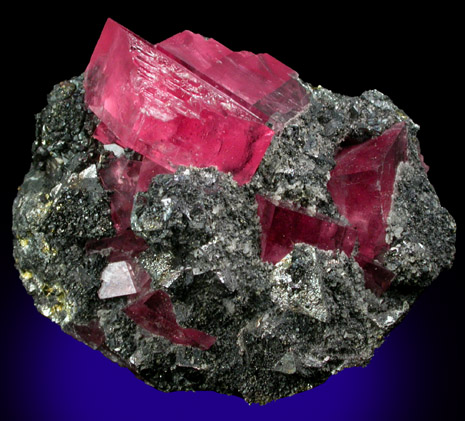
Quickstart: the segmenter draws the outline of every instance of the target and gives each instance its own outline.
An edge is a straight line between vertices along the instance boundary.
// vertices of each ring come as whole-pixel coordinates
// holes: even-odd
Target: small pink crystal
[[[195,329],[185,328],[178,325],[170,297],[166,293],[161,290],[156,290],[146,295],[135,302],[125,309],[125,313],[141,327],[156,335],[162,336],[176,344],[196,347],[205,350],[209,349],[216,341],[214,337]]]
[[[116,261],[132,259],[148,248],[145,240],[135,235],[132,230],[127,230],[119,234],[114,237],[110,237],[88,241],[86,244],[86,249],[88,253],[99,253],[107,256],[109,262],[116,262]]]
[[[392,281],[395,276],[393,272],[390,271],[384,267],[379,263],[375,261],[371,261],[367,259],[363,256],[359,254],[354,258],[363,270],[365,282],[365,286],[371,290],[377,295],[379,296],[388,289]]]
[[[136,189],[137,192],[143,191],[143,192],[147,191],[153,178],[154,177],[159,174],[168,174],[174,172],[170,169],[168,169],[160,165],[145,157],[144,156],[141,166],[140,170],[139,177]]]
[[[141,163],[141,161],[129,160],[123,155],[118,158],[111,161],[107,168],[100,170],[99,175],[105,189],[112,192],[111,201],[111,216],[117,233],[122,233],[130,227],[130,217],[133,205],[134,194],[137,188]]]
[[[261,239],[262,251],[261,256],[262,260],[271,262],[275,264],[291,252],[296,243],[304,243],[312,245],[325,250],[341,250],[350,256],[354,247],[356,239],[356,231],[351,227],[339,225],[321,217],[311,216],[281,206],[277,206],[270,201],[261,196],[257,195],[258,213],[260,219],[262,230],[262,235]]]

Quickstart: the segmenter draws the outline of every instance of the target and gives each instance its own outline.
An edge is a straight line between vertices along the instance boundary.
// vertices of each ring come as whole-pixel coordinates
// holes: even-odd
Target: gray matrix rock
[[[32,165],[13,205],[14,257],[25,288],[33,297],[38,311],[60,325],[63,330],[101,352],[149,384],[163,391],[190,390],[210,390],[243,397],[247,401],[262,404],[313,388],[346,367],[366,365],[389,332],[400,322],[418,296],[454,260],[455,222],[441,206],[422,163],[417,136],[418,126],[379,91],[369,91],[356,98],[339,95],[323,88],[301,83],[309,94],[310,104],[276,132],[251,182],[240,186],[230,175],[213,168],[179,167],[175,173],[155,175],[147,189],[111,187],[111,174],[131,175],[131,168],[145,165],[143,157],[134,151],[101,143],[92,137],[98,121],[84,101],[83,76],[55,85],[44,110],[37,115],[37,130],[32,152]],[[401,122],[406,134],[406,157],[396,166],[390,210],[385,216],[385,251],[377,258],[372,275],[357,256],[364,244],[357,240],[349,253],[342,247],[327,247],[297,238],[286,255],[276,263],[263,257],[265,227],[257,195],[283,212],[299,213],[303,221],[319,220],[348,231],[352,223],[342,213],[327,186],[341,150],[371,141]],[[130,200],[126,231],[121,231],[115,223],[115,197],[121,197],[122,206]],[[381,290],[370,287],[367,276],[392,273]]]

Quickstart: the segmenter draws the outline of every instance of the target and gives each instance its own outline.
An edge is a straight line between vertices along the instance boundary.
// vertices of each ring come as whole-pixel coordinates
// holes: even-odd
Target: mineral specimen
[[[416,135],[419,127],[379,91],[369,91],[354,99],[300,81],[296,72],[269,55],[232,51],[215,40],[185,31],[153,46],[109,18],[84,74],[55,86],[42,113],[38,113],[32,165],[15,200],[13,212],[14,256],[23,282],[40,312],[61,325],[62,329],[127,368],[149,384],[162,390],[213,390],[262,404],[315,387],[343,368],[367,364],[387,333],[400,321],[422,290],[445,268],[452,266],[456,225],[430,186]]]

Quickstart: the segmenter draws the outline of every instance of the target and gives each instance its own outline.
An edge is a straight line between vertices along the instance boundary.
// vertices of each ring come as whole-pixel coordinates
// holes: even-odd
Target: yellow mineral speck
[[[50,246],[46,241],[45,239],[42,239],[42,246],[43,244],[41,251],[45,254],[52,254],[56,255],[57,254],[57,250],[50,247]]]
[[[408,116],[399,110],[397,110],[397,115],[401,118],[403,119],[401,120],[407,120],[408,118]]]
[[[40,213],[44,213],[48,212],[48,211],[51,207],[54,201],[50,200],[44,204],[39,211]]]
[[[64,310],[64,309],[62,304],[56,304],[50,308],[50,313],[51,315],[55,314]]]
[[[49,306],[45,305],[39,307],[39,311],[44,315],[54,321],[60,323],[65,322],[69,322],[73,315],[75,309],[67,300],[67,296],[65,290],[59,285],[52,285],[42,284],[41,288],[41,292],[49,299]]]
[[[18,238],[19,243],[21,247],[27,247],[29,243],[29,239],[23,238]]]
[[[33,274],[29,271],[24,271],[20,273],[21,278],[24,280],[29,280],[33,278]]]
[[[50,286],[45,285],[44,287],[43,285],[43,292],[46,296],[50,296],[51,294],[55,292],[54,288]]]

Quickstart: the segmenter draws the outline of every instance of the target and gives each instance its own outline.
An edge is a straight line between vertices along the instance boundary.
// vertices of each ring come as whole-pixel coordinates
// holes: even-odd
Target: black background
[[[430,289],[424,293],[405,321],[405,335],[414,338],[402,367],[421,359],[425,373],[418,382],[428,381],[428,392],[416,393],[413,378],[411,399],[420,419],[458,420],[463,411],[463,350],[460,341],[464,333],[463,239],[461,229],[463,222],[462,199],[464,188],[462,143],[464,135],[463,90],[460,60],[463,50],[458,38],[460,29],[457,11],[446,7],[411,9],[390,2],[376,7],[340,7],[334,4],[324,9],[313,4],[299,9],[294,4],[240,3],[186,4],[175,2],[164,4],[153,2],[149,6],[132,2],[117,10],[113,6],[106,9],[82,3],[50,9],[13,6],[3,17],[2,39],[3,95],[1,186],[4,196],[2,203],[2,258],[4,273],[0,307],[2,328],[0,338],[4,374],[0,377],[4,391],[0,396],[1,408],[7,419],[26,419],[11,404],[23,397],[27,403],[27,391],[8,387],[26,358],[34,358],[34,349],[17,349],[17,337],[31,332],[16,330],[18,320],[31,312],[32,301],[22,287],[11,256],[11,204],[30,163],[30,148],[34,135],[34,115],[46,105],[46,96],[54,84],[81,73],[85,68],[107,17],[111,17],[153,44],[186,29],[214,38],[231,49],[267,52],[297,71],[303,80],[348,95],[358,95],[367,89],[377,89],[386,94],[420,126],[419,138],[426,163],[431,167],[429,177],[443,204],[456,219],[458,226],[458,251],[454,268],[442,274]],[[412,419],[403,409],[399,408],[397,420]]]

